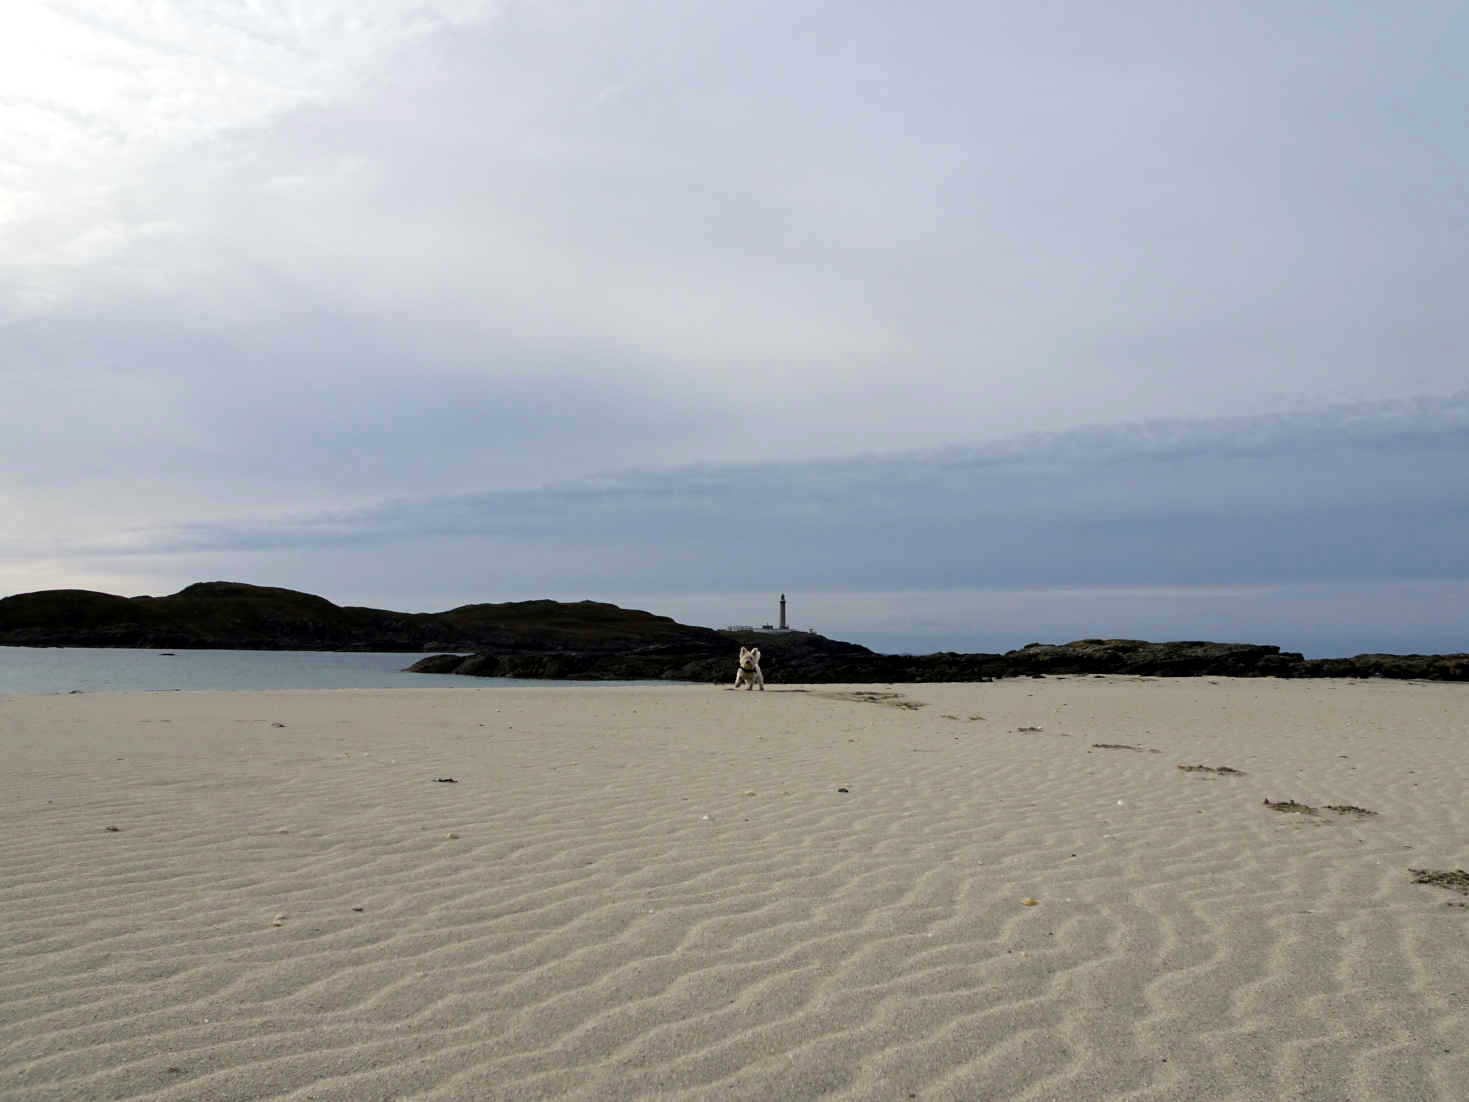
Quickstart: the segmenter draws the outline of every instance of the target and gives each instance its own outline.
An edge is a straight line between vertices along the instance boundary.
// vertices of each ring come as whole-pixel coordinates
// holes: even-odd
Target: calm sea
[[[128,649],[0,647],[0,694],[130,691],[394,688],[585,685],[610,683],[465,677],[401,672],[424,654],[205,650],[165,651]]]

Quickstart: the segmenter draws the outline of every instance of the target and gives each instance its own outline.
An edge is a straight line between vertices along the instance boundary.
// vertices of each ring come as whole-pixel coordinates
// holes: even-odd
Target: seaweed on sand
[[[1469,873],[1462,869],[1454,870],[1409,869],[1414,876],[1414,882],[1441,887],[1462,894],[1469,895]]]
[[[1306,815],[1317,815],[1317,808],[1292,800],[1270,801],[1267,797],[1263,802],[1265,806],[1273,810],[1285,813],[1292,813]]]

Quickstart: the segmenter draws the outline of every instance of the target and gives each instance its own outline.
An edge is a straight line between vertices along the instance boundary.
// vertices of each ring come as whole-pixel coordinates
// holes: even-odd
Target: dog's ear
[[[749,653],[747,648],[741,645],[740,652],[740,656],[743,660]]]
[[[758,662],[760,658],[760,650],[757,648],[753,648],[750,653],[752,658]]]

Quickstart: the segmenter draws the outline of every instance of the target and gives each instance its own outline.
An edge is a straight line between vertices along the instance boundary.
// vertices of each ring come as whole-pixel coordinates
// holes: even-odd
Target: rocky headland
[[[866,647],[807,632],[723,631],[681,624],[668,617],[594,601],[564,602],[544,600],[466,605],[441,613],[410,613],[337,605],[321,597],[286,589],[231,582],[203,582],[166,597],[124,597],[83,590],[51,590],[0,598],[0,645],[101,647],[435,652],[408,667],[411,671],[475,676],[585,680],[662,680],[719,683],[731,680],[739,645],[760,647],[765,677],[775,683],[949,682],[1066,674],[1124,674],[1161,676],[1377,677],[1469,682],[1469,654],[1429,655],[1362,654],[1347,658],[1313,659],[1269,645],[1190,641],[1156,642],[1120,639],[1090,639],[1061,644],[1035,643],[1003,653],[878,654]]]
[[[807,633],[722,633],[721,648],[711,654],[702,647],[660,646],[612,654],[483,652],[470,655],[434,655],[421,660],[408,669],[418,672],[578,680],[671,680],[719,683],[732,681],[738,645],[760,646],[765,677],[775,683],[849,683],[958,682],[1069,674],[1125,674],[1150,676],[1347,677],[1377,677],[1469,682],[1469,654],[1441,655],[1364,654],[1349,658],[1309,659],[1272,645],[1091,639],[1056,645],[1036,643],[1004,653],[937,653],[919,656],[878,654],[862,646]]]
[[[616,652],[669,644],[717,646],[725,638],[709,629],[679,624],[667,617],[593,601],[563,602],[545,600],[467,605],[439,613],[405,613],[363,607],[339,606],[319,596],[281,588],[215,580],[193,584],[173,595],[126,597],[84,590],[49,590],[0,598],[0,645],[190,649],[297,650],[403,652],[496,650],[511,653]]]

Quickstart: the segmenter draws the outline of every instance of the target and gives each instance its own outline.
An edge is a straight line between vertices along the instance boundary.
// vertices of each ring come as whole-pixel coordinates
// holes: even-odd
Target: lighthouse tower
[[[780,597],[779,606],[779,622],[778,620],[779,629],[783,631],[787,630],[786,605],[786,597],[783,592]]]

